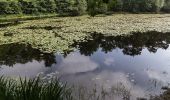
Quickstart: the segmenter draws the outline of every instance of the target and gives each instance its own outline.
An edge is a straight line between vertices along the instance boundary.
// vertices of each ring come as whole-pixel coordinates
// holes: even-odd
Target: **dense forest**
[[[75,16],[80,15],[87,14],[87,13],[93,16],[97,14],[109,14],[115,12],[122,12],[139,13],[150,12],[154,13],[165,12],[170,12],[170,0],[0,0],[0,15],[13,14],[35,14],[54,13],[64,16],[62,15],[69,16]]]

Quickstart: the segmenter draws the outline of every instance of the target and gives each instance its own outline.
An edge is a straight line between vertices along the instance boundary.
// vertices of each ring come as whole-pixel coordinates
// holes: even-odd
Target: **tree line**
[[[115,12],[124,12],[137,13],[150,12],[154,13],[165,12],[170,12],[170,0],[0,0],[0,15],[13,14],[31,14],[52,13],[56,13],[63,16],[74,16],[86,14],[88,13],[89,15],[93,16],[97,14],[109,14]]]

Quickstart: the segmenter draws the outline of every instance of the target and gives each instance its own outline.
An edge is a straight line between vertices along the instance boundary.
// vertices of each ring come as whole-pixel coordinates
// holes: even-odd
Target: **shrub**
[[[3,0],[5,1],[0,1],[0,6],[1,4],[0,9],[0,14],[17,14],[21,13],[21,10],[19,6],[17,1],[7,1]]]
[[[141,0],[140,5],[140,11],[145,12],[150,12],[154,10],[152,10],[153,6],[153,0]]]
[[[77,5],[78,9],[79,16],[80,15],[82,15],[86,13],[87,7],[87,1],[85,0],[76,0]]]
[[[49,13],[58,13],[59,15],[66,16],[73,16],[82,15],[86,13],[87,10],[91,16],[95,16],[97,14],[102,14],[107,12],[108,11],[121,11],[138,13],[139,12],[157,12],[157,13],[161,11],[170,12],[170,0],[0,0],[0,14],[17,14],[21,13],[28,14]]]
[[[37,7],[39,12],[46,13],[54,13],[56,9],[56,6],[54,0],[38,0],[37,3]]]
[[[66,16],[74,16],[81,15],[85,13],[87,9],[87,4],[86,0],[55,0],[57,8],[57,13],[58,13],[63,16],[65,15]]]
[[[133,12],[137,13],[138,12],[159,12],[165,3],[164,4],[164,0],[109,0],[108,5],[109,10],[112,11],[122,11]]]
[[[170,12],[170,0],[166,0],[162,9],[162,11],[166,12]]]
[[[107,11],[107,4],[105,3],[101,0],[88,0],[88,11],[89,15],[94,16],[97,14],[100,14],[108,12]]]
[[[9,2],[7,1],[0,1],[0,6],[1,4],[0,9],[0,14],[9,14],[10,13],[9,9],[10,11]]]
[[[164,5],[165,1],[166,0],[153,0],[153,11],[158,12],[156,13],[160,12],[160,11]]]
[[[122,0],[109,0],[108,5],[108,10],[111,11],[122,11],[123,4]]]
[[[37,14],[38,12],[38,10],[36,2],[33,0],[28,0],[30,1],[24,0],[19,0],[19,3],[21,7],[23,13],[26,14]]]
[[[100,1],[98,4],[97,11],[97,13],[101,14],[105,14],[106,13],[108,9],[107,4]]]
[[[57,9],[56,7],[57,13],[59,13],[61,15],[67,15],[65,14],[69,15],[70,9],[70,4],[68,0],[55,0],[56,4]]]
[[[10,3],[9,1],[10,13],[11,14],[18,14],[22,13],[21,8],[18,3],[17,1],[11,1]]]
[[[88,0],[88,14],[92,16],[95,16],[97,13],[97,0]]]

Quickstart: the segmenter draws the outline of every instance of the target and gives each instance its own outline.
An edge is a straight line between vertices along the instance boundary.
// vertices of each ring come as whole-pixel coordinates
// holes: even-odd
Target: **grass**
[[[66,85],[60,85],[62,84],[58,81],[60,80],[53,80],[49,83],[45,82],[42,82],[39,78],[29,79],[21,79],[21,77],[19,81],[18,81],[8,78],[6,78],[2,76],[1,78],[0,76],[0,100],[72,100],[72,98],[70,94],[70,90],[66,88]]]
[[[14,15],[0,15],[0,23],[9,22],[13,22],[17,20],[22,21],[28,20],[32,20],[46,18],[56,17],[58,15],[56,14],[45,14],[33,15],[29,15],[18,14]]]

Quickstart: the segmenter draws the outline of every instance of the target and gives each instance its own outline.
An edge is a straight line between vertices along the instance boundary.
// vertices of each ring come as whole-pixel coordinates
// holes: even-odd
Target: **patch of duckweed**
[[[68,50],[72,50],[73,48],[69,47],[76,41],[85,41],[85,37],[86,39],[92,33],[98,33],[106,35],[110,35],[114,36],[119,35],[129,34],[133,32],[140,32],[155,31],[164,33],[169,32],[170,32],[170,15],[168,14],[139,14],[141,15],[135,14],[115,14],[115,15],[103,17],[91,17],[87,16],[73,17],[61,17],[42,19],[36,20],[26,21],[26,23],[20,24],[13,26],[8,26],[5,28],[0,28],[0,44],[4,44],[15,43],[17,42],[27,44],[31,44],[33,48],[37,48],[42,51],[45,52],[51,53],[52,52],[58,52],[63,53],[63,51]]]

